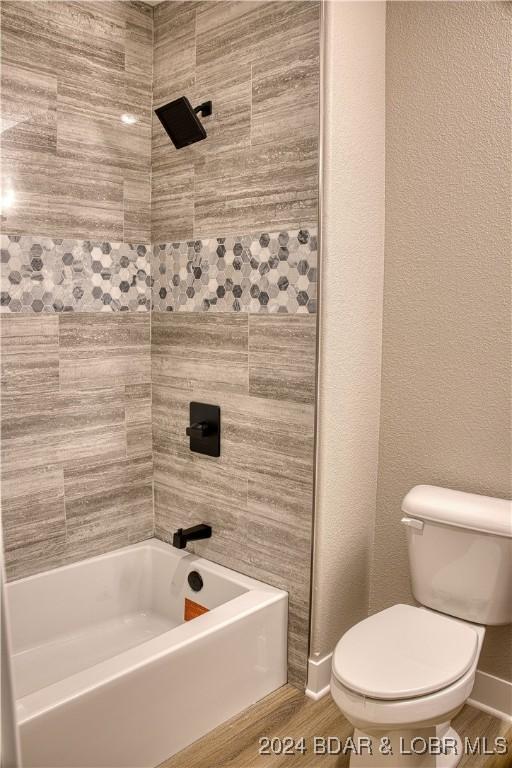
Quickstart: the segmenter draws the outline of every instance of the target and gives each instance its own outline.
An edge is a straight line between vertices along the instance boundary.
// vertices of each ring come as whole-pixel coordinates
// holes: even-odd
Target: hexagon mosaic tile
[[[145,245],[109,242],[86,241],[32,236],[1,235],[0,246],[1,267],[0,308],[2,312],[21,312],[26,313],[80,311],[149,311],[151,304],[150,247]]]
[[[296,314],[316,312],[317,294],[317,238],[315,230],[298,230],[223,237],[161,244],[152,247],[140,244],[74,240],[22,235],[1,235],[0,312],[31,313],[114,311],[204,311]]]
[[[315,230],[297,230],[209,239],[154,245],[152,259],[153,291],[153,308],[158,311],[204,311],[296,314],[316,312],[317,294],[317,238]]]

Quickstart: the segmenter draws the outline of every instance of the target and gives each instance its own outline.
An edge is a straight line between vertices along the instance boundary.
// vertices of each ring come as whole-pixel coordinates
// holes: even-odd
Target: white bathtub
[[[15,692],[24,768],[106,768],[151,768],[286,682],[287,593],[155,540],[150,541],[10,583],[7,588],[11,625]],[[211,610],[185,623],[183,619],[185,597]],[[190,589],[187,575],[196,569],[205,583],[199,593]]]

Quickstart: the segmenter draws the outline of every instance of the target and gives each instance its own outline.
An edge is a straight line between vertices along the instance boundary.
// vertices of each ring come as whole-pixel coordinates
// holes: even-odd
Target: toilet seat
[[[333,674],[331,680],[331,694],[336,704],[351,723],[356,727],[368,732],[385,729],[424,727],[451,720],[458,712],[470,695],[473,688],[476,669],[476,664],[459,680],[441,691],[413,698],[394,701],[373,699],[358,694],[344,687]]]
[[[399,604],[363,620],[345,633],[336,647],[333,657],[332,673],[342,687],[358,695],[382,701],[396,701],[422,697],[443,690],[462,678],[473,665],[479,652],[479,637],[475,626],[422,608]]]
[[[449,621],[457,622],[470,629],[475,633],[477,640],[477,648],[473,661],[465,673],[461,677],[444,688],[428,694],[394,700],[373,698],[354,691],[340,682],[335,671],[334,654],[331,681],[331,694],[337,705],[351,723],[364,731],[371,732],[375,729],[387,729],[406,728],[438,724],[449,720],[458,712],[470,695],[473,687],[477,665],[486,629],[479,625],[466,624],[455,619]],[[439,616],[428,609],[422,608],[413,608],[413,610]],[[339,655],[336,664],[339,673]],[[374,636],[374,643],[378,642],[378,638]]]

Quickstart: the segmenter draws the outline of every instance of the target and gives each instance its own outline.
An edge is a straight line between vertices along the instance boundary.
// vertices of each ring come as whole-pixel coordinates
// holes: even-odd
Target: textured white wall
[[[399,601],[411,602],[405,537],[400,524],[402,497],[413,484],[428,483],[496,496],[509,497],[511,481],[511,154],[510,68],[512,48],[512,2],[390,2],[387,11],[386,237],[381,427],[378,496],[370,606],[372,613]],[[488,630],[479,668],[512,680],[512,634],[508,627]]]
[[[369,561],[376,495],[380,387],[382,295],[384,240],[385,2],[329,2],[325,4],[323,107],[323,185],[319,381],[317,448],[317,480],[311,640],[311,658],[317,658],[329,653],[343,632],[367,614],[369,594]]]

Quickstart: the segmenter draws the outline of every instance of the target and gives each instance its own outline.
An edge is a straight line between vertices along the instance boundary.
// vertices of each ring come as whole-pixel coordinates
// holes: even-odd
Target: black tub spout
[[[202,523],[186,529],[179,528],[173,535],[173,546],[179,549],[184,549],[189,541],[195,541],[210,538],[212,534],[212,529],[210,525]]]

